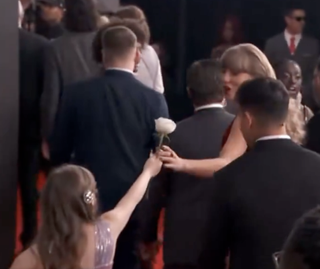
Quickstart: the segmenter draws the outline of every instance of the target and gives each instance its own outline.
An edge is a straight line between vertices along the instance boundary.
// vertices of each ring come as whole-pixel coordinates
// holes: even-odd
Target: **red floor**
[[[22,228],[22,221],[21,206],[20,195],[18,190],[18,194],[17,211],[17,218],[16,216],[17,221],[16,226],[17,226],[16,233],[16,247],[15,252],[18,253],[20,252],[22,248],[19,238]],[[163,265],[162,258],[162,248],[161,248],[155,262],[154,269],[162,269]],[[43,186],[45,182],[45,178],[43,174],[41,174],[39,175],[38,186],[39,191]],[[162,236],[162,227],[163,227],[162,223],[163,217],[161,217],[160,222],[161,223],[159,231],[159,236]]]

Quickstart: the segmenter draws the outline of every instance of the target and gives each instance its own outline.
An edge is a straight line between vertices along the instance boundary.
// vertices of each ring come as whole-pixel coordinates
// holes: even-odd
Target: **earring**
[[[95,196],[93,192],[91,190],[87,190],[83,195],[83,199],[86,204],[90,204],[93,205]]]

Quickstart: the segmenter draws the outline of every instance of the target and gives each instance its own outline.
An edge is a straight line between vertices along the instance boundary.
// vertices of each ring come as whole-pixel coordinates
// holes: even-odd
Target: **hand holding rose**
[[[164,118],[160,118],[156,120],[155,121],[155,128],[160,138],[160,142],[158,148],[161,148],[164,138],[167,137],[168,139],[168,135],[172,133],[173,133],[176,128],[176,124],[172,120]]]
[[[180,158],[170,147],[166,146],[162,146],[161,149],[158,154],[162,162],[164,167],[178,172],[182,172],[185,171],[186,168],[185,159]]]

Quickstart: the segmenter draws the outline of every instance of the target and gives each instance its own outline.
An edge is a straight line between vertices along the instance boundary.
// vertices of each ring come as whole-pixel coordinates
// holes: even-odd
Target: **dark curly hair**
[[[101,64],[103,59],[102,58],[102,46],[101,39],[103,34],[106,30],[112,28],[110,27],[124,26],[130,29],[136,36],[138,41],[141,45],[143,48],[147,43],[148,45],[150,37],[146,34],[146,33],[143,28],[140,21],[139,21],[132,19],[126,19],[112,18],[110,22],[99,29],[93,41],[92,49],[93,55],[94,60],[98,63]]]
[[[287,252],[296,253],[301,255],[303,263],[310,269],[316,269],[320,268],[320,206],[319,206],[305,214],[302,218],[298,220],[290,236],[287,241],[284,252],[284,256]]]
[[[92,32],[96,31],[98,27],[98,23],[99,15],[93,0],[65,0],[65,10],[66,8],[64,19],[65,26],[68,31],[73,32],[79,33]]]

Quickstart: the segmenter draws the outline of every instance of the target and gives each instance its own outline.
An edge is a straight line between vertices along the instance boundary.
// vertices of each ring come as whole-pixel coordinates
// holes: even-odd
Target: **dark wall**
[[[185,56],[187,64],[197,59],[209,56],[212,47],[216,45],[218,29],[220,22],[225,15],[231,13],[237,15],[241,18],[243,24],[245,39],[244,41],[253,43],[259,47],[263,47],[266,39],[284,29],[284,24],[282,14],[288,0],[184,0],[186,4],[186,8],[184,12],[181,7],[181,1],[177,0],[121,0],[122,4],[136,4],[143,8],[147,15],[152,31],[152,35],[155,40],[165,40],[171,55],[176,63],[181,56],[179,54],[178,39],[183,26],[188,31],[184,43],[188,51]],[[306,32],[320,39],[320,16],[318,15],[320,8],[320,1],[310,0],[301,0],[307,11],[307,23]],[[182,12],[186,13],[184,24],[179,24],[178,19]]]
[[[15,233],[16,198],[17,186],[17,163],[18,121],[18,29],[18,15],[17,0],[0,0],[0,23],[1,27],[0,36],[0,124],[0,269],[8,269],[14,255]]]

